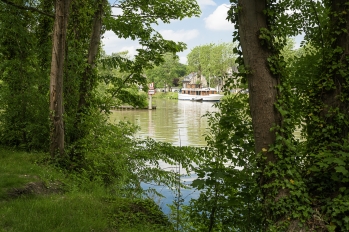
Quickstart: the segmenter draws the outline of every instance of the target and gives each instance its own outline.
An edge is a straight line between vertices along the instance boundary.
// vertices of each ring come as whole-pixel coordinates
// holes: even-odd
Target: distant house
[[[211,76],[211,82],[215,77],[215,84],[213,85],[208,83],[206,77],[201,75],[201,78],[200,75],[199,77],[197,72],[193,72],[188,75],[184,77],[183,84],[183,88],[188,88],[189,85],[196,84],[201,84],[201,88],[212,87],[216,88],[219,93],[223,88],[226,82],[225,79],[228,78],[232,78],[233,74],[238,72],[238,70],[236,66],[232,66],[227,69],[224,78],[221,77]],[[234,79],[232,83],[233,83],[233,85],[231,89],[231,92],[236,93],[242,90],[238,88],[237,89],[235,85],[238,83],[238,79]]]
[[[186,85],[189,84],[199,84],[199,82],[202,86],[203,87],[208,87],[208,86],[207,82],[206,77],[205,77],[201,75],[201,77],[199,77],[197,72],[193,72],[188,75],[184,77],[183,83],[183,87],[186,88]]]

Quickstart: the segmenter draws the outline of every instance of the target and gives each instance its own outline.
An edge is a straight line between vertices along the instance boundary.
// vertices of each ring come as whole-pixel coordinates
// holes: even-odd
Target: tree
[[[159,87],[163,86],[166,90],[167,86],[171,88],[174,84],[174,79],[178,79],[183,76],[185,75],[185,66],[179,63],[179,61],[178,57],[174,57],[172,53],[167,53],[163,55],[164,61],[165,62],[151,69],[146,70],[146,75],[149,82],[154,82],[155,86]]]
[[[167,52],[175,53],[184,49],[186,44],[164,40],[161,35],[152,28],[152,24],[161,21],[168,24],[171,19],[181,19],[185,17],[198,16],[200,12],[199,8],[195,1],[189,0],[159,2],[137,1],[123,1],[111,6],[105,1],[55,1],[55,8],[53,2],[45,0],[32,2],[22,1],[0,0],[1,11],[6,13],[1,18],[0,25],[4,30],[0,55],[2,59],[0,72],[6,88],[10,86],[10,82],[6,80],[9,73],[17,71],[14,65],[9,66],[7,61],[14,60],[32,61],[26,65],[22,65],[40,76],[41,80],[30,82],[25,77],[34,75],[24,72],[17,76],[21,78],[12,82],[18,86],[21,81],[25,86],[20,91],[37,91],[38,97],[32,97],[41,101],[39,109],[44,109],[43,105],[48,103],[45,95],[50,89],[50,97],[49,112],[39,114],[37,110],[34,115],[41,115],[44,119],[49,113],[51,124],[44,120],[34,120],[37,116],[29,118],[36,123],[31,124],[19,118],[19,115],[29,115],[35,105],[32,101],[26,101],[20,100],[23,108],[13,108],[13,113],[8,107],[3,115],[9,117],[2,124],[2,133],[5,137],[7,129],[12,130],[14,124],[18,126],[18,132],[14,133],[5,143],[25,146],[35,138],[35,144],[41,144],[41,149],[48,140],[43,136],[47,132],[51,133],[50,151],[52,158],[58,154],[63,155],[66,141],[69,149],[69,154],[80,153],[73,149],[89,132],[91,126],[97,124],[89,122],[96,119],[93,115],[99,112],[104,103],[100,101],[95,92],[100,82],[110,78],[110,82],[117,79],[99,75],[96,66],[99,55],[100,40],[104,30],[112,30],[120,37],[138,40],[143,47],[133,59],[117,56],[102,60],[103,65],[116,66],[122,75],[129,73],[125,79],[129,83],[146,86],[146,80],[143,74],[144,70],[165,61],[161,55]],[[11,28],[19,29],[21,24],[21,29],[15,34],[25,41],[25,34],[32,36],[32,43],[41,41],[36,50],[28,43],[19,47],[23,54],[14,52],[14,46],[3,46],[11,39]],[[6,17],[11,18],[8,9],[14,10],[24,16],[17,20],[5,22]],[[122,10],[123,14],[115,16],[111,12],[111,7],[116,7]],[[7,96],[3,106],[8,105],[12,100]],[[8,88],[9,96],[15,94],[15,89]],[[49,90],[47,72],[51,68]],[[39,123],[50,125],[50,129],[42,127]],[[33,132],[39,130],[44,131],[30,136]],[[52,33],[52,44],[49,49],[50,37]],[[51,58],[51,67],[48,67],[48,62]],[[52,57],[47,53],[50,48]],[[18,120],[22,123],[12,123]],[[126,86],[120,85],[121,90]],[[51,13],[55,9],[55,16]],[[6,26],[12,24],[17,26]]]
[[[195,46],[187,56],[188,66],[188,72],[197,72],[199,77],[201,77],[202,73],[202,67],[201,62],[202,62],[200,58],[200,48],[198,45],[196,48]]]
[[[202,75],[206,76],[208,83],[213,84],[219,84],[219,79],[221,80],[226,78],[229,71],[233,68],[236,58],[233,50],[235,46],[233,43],[222,43],[218,44],[208,44],[195,47],[187,56],[188,62],[188,72],[198,72],[198,76]]]
[[[317,30],[311,30],[307,31],[310,43],[316,48],[315,56],[311,55],[312,59],[317,58],[314,63],[315,68],[313,74],[309,80],[312,91],[307,93],[307,101],[304,105],[304,110],[305,124],[304,131],[306,135],[307,143],[307,147],[306,152],[313,155],[307,159],[311,173],[307,182],[309,189],[309,193],[313,200],[313,208],[320,204],[323,207],[322,216],[325,220],[325,224],[329,230],[344,231],[349,230],[348,218],[343,215],[348,215],[348,209],[341,206],[348,204],[349,193],[342,188],[348,183],[348,160],[347,156],[348,150],[349,117],[348,113],[349,105],[349,76],[348,69],[349,61],[348,42],[349,17],[347,13],[349,9],[349,1],[332,0],[319,3],[312,2],[310,6],[313,10],[313,18],[318,25]],[[306,92],[302,92],[303,97]]]
[[[68,51],[69,68],[65,69],[65,76],[66,86],[64,90],[66,97],[64,108],[67,115],[65,122],[68,128],[66,140],[73,148],[69,155],[71,160],[78,160],[82,158],[80,148],[79,141],[86,136],[91,128],[84,123],[90,121],[89,116],[98,106],[94,104],[96,99],[94,90],[98,87],[98,82],[97,64],[99,56],[101,41],[101,37],[104,32],[103,25],[103,21],[106,16],[107,2],[103,0],[99,1],[73,2],[72,7],[73,11],[71,15],[70,31]],[[92,12],[91,17],[86,17],[86,12]]]
[[[98,84],[96,100],[98,107],[103,111],[107,113],[110,111],[111,107],[119,106],[123,104],[128,104],[133,106],[142,108],[147,106],[148,102],[147,100],[148,96],[146,92],[140,91],[139,86],[134,81],[131,74],[127,72],[121,72],[119,68],[115,68],[103,67],[103,65],[99,64],[98,71],[101,80]],[[104,52],[101,56],[101,60],[109,60],[114,58],[112,57],[122,57],[126,59],[131,59],[131,57],[128,53],[128,51],[124,51],[119,53],[114,53],[111,55],[106,55]]]
[[[13,147],[17,147],[28,150],[48,150],[49,142],[48,101],[47,97],[49,68],[50,52],[52,46],[50,33],[52,29],[53,15],[37,13],[27,9],[31,9],[29,4],[22,3],[13,5],[8,3],[8,1],[0,1],[0,28],[1,32],[0,41],[0,58],[1,100],[1,127],[0,131],[1,135],[1,144]],[[38,6],[40,12],[45,10],[45,3],[44,2]],[[51,2],[48,8],[52,8]]]
[[[279,55],[279,51],[274,44],[273,38],[270,37],[271,23],[273,19],[266,13],[270,9],[266,1],[257,1],[239,0],[235,9],[236,15],[235,22],[238,26],[238,34],[241,47],[243,60],[240,69],[241,71],[243,66],[246,71],[243,76],[247,79],[249,91],[249,104],[252,121],[255,149],[255,154],[262,154],[262,158],[257,165],[261,168],[261,173],[258,185],[266,187],[261,190],[266,222],[271,220],[277,223],[282,223],[285,217],[289,217],[290,212],[280,213],[276,211],[280,208],[279,202],[281,198],[289,197],[289,188],[282,185],[276,186],[285,179],[293,179],[285,175],[262,175],[271,170],[279,161],[279,152],[270,148],[277,142],[278,128],[282,127],[283,120],[282,116],[275,106],[279,97],[278,85],[280,84],[281,72],[275,71],[274,68],[268,61],[271,57],[278,59],[283,59]],[[266,230],[270,229],[270,226],[266,223]],[[291,224],[297,224],[298,222],[291,221]],[[281,171],[286,174],[287,169]]]
[[[51,157],[55,157],[58,151],[61,157],[64,153],[64,135],[63,112],[63,71],[65,55],[66,36],[70,6],[71,0],[57,0],[55,3],[55,18],[53,34],[52,57],[51,65],[50,84],[50,102],[51,134],[51,140],[50,151]]]
[[[266,1],[242,1],[244,0],[238,2],[244,10],[239,11],[238,19],[240,40],[244,61],[244,65],[248,70],[247,78],[250,92],[250,96],[249,100],[251,112],[255,142],[255,153],[264,152],[266,157],[266,162],[275,162],[276,158],[274,152],[267,152],[269,145],[275,143],[276,136],[275,133],[270,131],[273,126],[281,124],[281,114],[275,109],[274,105],[277,100],[277,84],[280,83],[280,76],[274,74],[269,68],[267,61],[267,59],[273,55],[272,49],[262,45],[260,39],[257,35],[263,33],[262,29],[268,30],[268,21],[267,17],[263,12],[267,10],[267,5]]]
[[[241,49],[235,51],[241,54],[239,71],[247,80],[249,87],[249,104],[252,120],[256,154],[261,154],[254,168],[259,175],[258,182],[264,218],[265,230],[292,231],[345,231],[349,228],[347,212],[341,205],[348,204],[348,191],[343,187],[348,181],[347,160],[348,148],[347,144],[348,132],[348,90],[349,77],[348,72],[348,32],[349,20],[347,12],[348,8],[348,1],[250,1],[233,1],[233,20],[237,25],[238,31],[235,35],[235,39],[240,41]],[[281,51],[286,44],[287,37],[295,35],[304,30],[307,45],[301,55],[296,55],[285,64]],[[295,141],[293,131],[298,127],[303,128],[304,141]]]

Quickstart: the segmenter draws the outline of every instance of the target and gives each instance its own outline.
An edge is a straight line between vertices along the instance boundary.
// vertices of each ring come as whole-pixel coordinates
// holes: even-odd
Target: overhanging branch
[[[7,4],[15,7],[22,10],[27,10],[35,12],[42,14],[51,18],[54,18],[54,15],[40,10],[34,7],[24,6],[19,5],[11,1],[7,0],[0,0],[1,1]]]

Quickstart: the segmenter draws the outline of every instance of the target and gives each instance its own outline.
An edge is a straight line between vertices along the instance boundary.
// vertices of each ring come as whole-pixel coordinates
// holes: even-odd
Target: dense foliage
[[[107,1],[66,1],[70,8],[64,13],[69,19],[67,25],[67,32],[62,34],[64,40],[64,70],[56,71],[57,76],[52,76],[56,69],[54,62],[63,63],[59,60],[61,52],[52,48],[52,37],[54,46],[57,41],[56,33],[63,28],[52,28],[59,17],[54,18],[53,11],[61,10],[58,5],[54,6],[52,1],[5,1],[0,1],[1,16],[0,21],[1,36],[0,61],[1,95],[1,144],[29,149],[48,150],[48,144],[55,144],[58,137],[62,137],[67,148],[62,154],[63,144],[60,148],[60,154],[76,162],[83,159],[81,142],[97,124],[95,115],[109,112],[111,106],[127,103],[140,106],[144,105],[144,97],[137,95],[138,87],[143,86],[147,90],[147,80],[143,74],[144,70],[160,64],[165,61],[163,55],[168,52],[173,54],[184,49],[186,44],[163,39],[161,35],[152,28],[152,24],[160,22],[169,23],[171,19],[182,19],[186,17],[198,16],[200,10],[195,1],[185,0],[166,3],[167,10],[163,12],[164,2],[132,1],[121,1],[111,6]],[[136,40],[143,46],[135,57],[130,57],[123,53],[110,56],[100,56],[100,40],[106,30],[113,30],[118,37]],[[119,8],[124,13],[117,15],[112,15],[112,8]],[[56,106],[62,103],[61,112],[57,112]],[[63,81],[59,76],[61,71],[63,75]],[[50,90],[50,104],[47,95]],[[55,156],[56,152],[51,152],[51,156]],[[57,90],[62,87],[62,94]],[[55,132],[62,129],[61,134]],[[52,62],[50,67],[52,53]],[[51,83],[49,78],[51,74]]]
[[[201,154],[207,159],[195,170],[199,178],[191,185],[201,191],[198,199],[192,200],[189,207],[183,206],[181,212],[182,228],[186,231],[349,231],[348,204],[348,168],[349,97],[348,52],[349,34],[348,1],[241,1],[232,1],[229,19],[237,25],[234,40],[240,44],[234,51],[241,56],[237,59],[239,72],[226,81],[226,86],[249,83],[249,96],[239,94],[226,99],[219,104],[221,112],[211,117],[212,128],[210,136],[207,137],[208,146]],[[289,38],[303,32],[304,38],[301,48],[294,50]],[[276,119],[266,129],[265,119]],[[268,88],[257,88],[263,82],[268,82]],[[200,70],[200,64],[197,60],[195,68]],[[272,105],[272,112],[264,109]],[[266,70],[264,76],[259,74]],[[196,61],[200,53],[196,54]]]
[[[183,67],[175,60],[171,60],[175,53],[184,49],[186,44],[165,40],[152,28],[152,24],[199,15],[199,8],[194,0],[162,1],[124,0],[112,6],[104,0],[66,1],[64,16],[70,16],[64,31],[53,14],[60,8],[51,1],[0,0],[0,144],[28,150],[48,151],[59,135],[64,144],[51,150],[52,162],[62,172],[82,185],[66,186],[71,192],[90,183],[98,184],[108,193],[133,198],[144,197],[146,193],[140,186],[141,182],[155,182],[173,187],[178,181],[178,174],[160,170],[159,160],[172,164],[179,164],[199,175],[192,185],[200,191],[200,197],[191,201],[189,206],[182,206],[178,195],[177,228],[187,231],[349,231],[349,113],[349,2],[345,0],[300,1],[286,0],[233,0],[228,18],[237,26],[233,36],[237,47],[232,44],[204,45],[194,48],[188,56],[188,71],[225,80],[227,96],[219,105],[220,112],[209,116],[211,129],[206,138],[209,145],[203,149],[176,147],[149,139],[141,140],[133,138],[136,128],[128,123],[112,124],[107,120],[110,107],[123,103],[142,106],[144,98],[137,93],[141,86],[146,90],[148,81],[171,85],[172,78],[184,75]],[[138,40],[142,46],[135,57],[128,57],[125,52],[108,56],[100,53],[100,38],[106,30],[112,30],[118,37]],[[304,34],[303,46],[296,51],[292,50],[288,37]],[[229,95],[230,88],[240,88],[247,83],[249,87],[249,94]],[[234,53],[240,55],[236,60],[239,72],[231,76],[235,58]],[[142,210],[147,211],[153,207],[153,203],[141,202]],[[60,57],[52,45],[60,38]],[[51,88],[56,81],[62,88],[62,94]],[[124,13],[112,15],[111,6],[119,9]],[[60,112],[56,113],[57,102],[62,103]],[[48,95],[60,98],[56,101],[49,100]],[[145,79],[144,70],[148,70],[147,74],[151,80]],[[64,79],[56,79],[55,72]],[[52,133],[59,128],[61,133]],[[62,66],[56,67],[54,60]],[[63,37],[57,36],[61,30]]]
[[[121,196],[115,193],[114,188],[106,188],[100,178],[90,179],[86,175],[69,172],[47,164],[47,154],[38,152],[30,153],[12,149],[0,148],[0,198],[1,217],[0,226],[2,231],[65,231],[69,232],[82,231],[114,231],[135,232],[139,231],[148,232],[174,232],[173,227],[166,216],[152,199],[145,199]]]
[[[236,56],[234,49],[235,46],[233,42],[229,43],[209,44],[197,46],[191,50],[187,57],[188,61],[188,72],[195,72],[206,77],[207,83],[211,83],[211,86],[216,86],[229,76],[232,72],[236,70],[235,62]]]
[[[179,84],[179,80],[187,73],[186,69],[186,65],[179,63],[179,61],[178,57],[174,57],[171,53],[167,53],[166,55],[165,53],[163,57],[165,62],[153,68],[146,71],[145,73],[148,81],[154,83],[155,87],[158,88],[166,88],[164,89],[170,88],[176,86],[176,88]]]
[[[250,162],[256,181],[252,191],[259,204],[253,209],[263,211],[261,230],[272,231],[347,231],[349,227],[347,206],[349,193],[347,188],[348,178],[348,116],[349,100],[348,51],[348,1],[286,1],[265,1],[260,4],[244,1],[232,1],[230,18],[236,25],[237,30],[234,34],[234,40],[239,42],[239,48],[235,51],[240,54],[239,63],[239,75],[250,85],[249,104],[252,117],[255,147],[257,155],[256,162]],[[266,90],[255,88],[263,81],[257,74],[260,70],[248,62],[252,60],[262,63],[267,63],[268,72],[276,82],[271,81],[278,92],[274,100],[274,113],[266,114],[264,98]],[[305,33],[303,47],[296,52],[284,53],[288,37],[297,35],[301,32]],[[260,134],[264,117],[275,117],[274,126]],[[254,46],[260,50],[259,56],[252,58],[247,49]],[[247,21],[255,16],[261,26],[254,28]],[[262,147],[256,143],[261,143],[271,134],[272,143]],[[258,38],[245,36],[252,30],[258,34]],[[259,10],[264,16],[256,15]],[[270,91],[270,100],[274,93]],[[301,138],[296,131],[301,131]],[[239,158],[241,153],[235,153]],[[241,182],[241,178],[234,181]]]
[[[48,146],[48,135],[49,131],[48,122],[48,101],[47,97],[49,64],[47,62],[49,55],[50,39],[47,40],[47,27],[52,27],[52,20],[44,16],[37,17],[31,13],[0,3],[0,28],[1,32],[0,39],[0,57],[1,101],[1,138],[0,143],[15,147],[19,147],[27,149],[42,149]]]
[[[159,143],[150,139],[135,139],[136,128],[128,123],[112,124],[108,118],[111,107],[124,103],[140,106],[144,105],[144,94],[139,94],[139,87],[143,86],[147,90],[147,80],[143,74],[144,70],[160,64],[165,61],[163,55],[169,53],[173,55],[185,48],[185,44],[163,39],[151,26],[159,22],[168,23],[172,20],[199,15],[200,11],[196,2],[191,0],[171,1],[121,1],[112,6],[105,0],[91,1],[54,1],[43,1],[0,0],[0,84],[1,88],[0,103],[0,141],[2,145],[34,151],[50,151],[52,159],[47,164],[52,164],[62,172],[81,182],[81,187],[90,183],[97,183],[109,194],[116,194],[121,197],[138,198],[147,197],[147,192],[140,187],[141,183],[154,182],[172,187],[177,177],[175,173],[162,170],[159,166],[159,160],[172,164],[181,162],[184,167],[189,169],[198,158],[196,149],[185,147],[178,148],[166,143]],[[105,30],[112,30],[119,37],[136,40],[143,46],[133,58],[124,53],[109,56],[100,53],[101,39]],[[112,15],[111,7],[120,8],[123,13],[119,15]],[[66,22],[61,22],[54,14],[62,15]],[[148,190],[153,194],[154,190]]]

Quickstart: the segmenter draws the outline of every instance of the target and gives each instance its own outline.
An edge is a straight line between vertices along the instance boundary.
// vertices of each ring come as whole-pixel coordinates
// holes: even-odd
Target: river
[[[164,99],[154,99],[152,104],[157,106],[155,110],[122,110],[114,111],[111,116],[111,120],[117,122],[122,120],[126,120],[139,126],[141,130],[136,134],[142,138],[149,137],[154,139],[157,141],[168,142],[176,146],[206,146],[204,135],[209,129],[207,118],[202,116],[208,112],[217,112],[218,110],[212,102],[203,102],[183,101]],[[169,189],[163,186],[156,186],[155,189],[166,197],[162,198],[158,198],[154,199],[162,209],[165,214],[168,214],[170,211],[166,204],[172,204],[175,197],[175,193]],[[184,204],[188,203],[190,199],[198,197],[199,193],[189,189],[182,189],[181,193],[184,200]],[[181,179],[182,182],[188,184],[195,178],[195,174],[191,176],[183,176]],[[169,167],[164,163],[162,167],[166,169],[173,168],[177,171],[177,167]],[[143,183],[142,188],[155,187]],[[180,173],[184,173],[182,169]]]
[[[123,120],[127,120],[139,126],[140,130],[137,136],[145,137],[149,136],[157,141],[168,142],[176,146],[205,146],[206,144],[204,139],[204,135],[209,126],[206,117],[202,117],[207,111],[212,112],[218,111],[218,109],[214,107],[212,102],[203,102],[183,101],[164,99],[155,99],[152,104],[157,106],[155,110],[122,110],[114,111],[110,119],[116,122]]]

